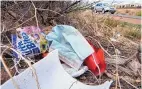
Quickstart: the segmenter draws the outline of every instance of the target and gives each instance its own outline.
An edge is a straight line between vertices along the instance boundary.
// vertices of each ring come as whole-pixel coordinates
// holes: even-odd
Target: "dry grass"
[[[69,15],[71,23],[70,25],[74,26],[79,29],[79,31],[87,38],[85,39],[90,39],[95,46],[100,47],[105,51],[106,58],[107,64],[107,69],[105,73],[105,75],[102,75],[101,79],[98,79],[99,82],[105,82],[102,80],[108,80],[112,79],[115,81],[114,88],[117,89],[131,89],[136,88],[134,89],[139,89],[138,86],[140,83],[140,74],[138,74],[138,71],[140,71],[140,64],[137,60],[136,56],[138,44],[139,43],[135,40],[139,40],[141,35],[140,30],[141,28],[133,25],[116,21],[108,17],[98,16],[90,11],[88,10],[84,11],[81,11],[73,13],[70,13]],[[89,76],[81,76],[80,78],[82,82],[86,83],[86,80],[82,81],[82,78],[86,77],[88,77],[84,79],[89,79]],[[134,64],[135,62],[139,64],[136,65],[132,67],[131,69],[129,64]],[[90,84],[96,84],[98,83],[90,82]],[[111,38],[113,38],[117,41],[112,41]],[[107,76],[106,78],[105,76],[106,74]],[[136,69],[137,71],[133,70]],[[133,40],[131,39],[132,37],[133,39]],[[137,77],[137,78],[134,77],[138,76]]]
[[[141,35],[141,25],[137,25],[125,22],[121,22],[117,20],[115,20],[111,18],[108,16],[98,16],[91,12],[92,11],[86,10],[88,11],[81,11],[74,13],[70,13],[69,16],[71,21],[71,25],[75,26],[76,28],[81,29],[81,31],[83,30],[82,34],[83,33],[87,34],[92,35],[90,34],[95,35],[93,34],[99,35],[103,35],[107,37],[109,37],[113,36],[118,33],[134,41],[134,40],[139,39],[140,41]],[[89,29],[89,34],[88,32]]]
[[[141,8],[136,8],[134,9],[117,9],[117,13],[130,15],[137,16],[141,16]]]
[[[136,16],[142,16],[142,12],[140,11],[136,13]]]
[[[125,31],[123,31],[123,35],[128,38],[131,39],[141,39],[141,34],[140,30],[135,28],[131,28],[131,30],[129,29],[125,29]]]

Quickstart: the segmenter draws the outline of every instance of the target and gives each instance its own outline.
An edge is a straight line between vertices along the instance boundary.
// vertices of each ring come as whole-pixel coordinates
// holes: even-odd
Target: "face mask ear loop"
[[[101,72],[98,64],[96,63],[94,55],[92,54],[94,61],[95,64],[98,69],[99,73],[100,76]]]

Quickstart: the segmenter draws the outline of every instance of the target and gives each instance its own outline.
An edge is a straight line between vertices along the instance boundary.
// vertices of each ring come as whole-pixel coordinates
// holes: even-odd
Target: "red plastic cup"
[[[99,75],[103,73],[105,71],[106,67],[105,61],[104,52],[101,48],[97,48],[94,46],[93,45],[93,44],[89,42],[89,43],[94,50],[94,53],[87,57],[84,62],[85,64],[85,66],[86,64],[89,69],[90,71],[91,69],[91,73],[92,71],[95,75]],[[100,74],[99,73],[99,69],[98,71],[97,64],[100,70]]]

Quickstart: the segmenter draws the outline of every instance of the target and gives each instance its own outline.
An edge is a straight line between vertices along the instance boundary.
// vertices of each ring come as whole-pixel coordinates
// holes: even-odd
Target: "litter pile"
[[[87,71],[91,71],[95,76],[101,75],[105,71],[106,67],[105,59],[103,50],[94,46],[93,45],[89,40],[86,40],[78,30],[71,26],[65,25],[58,25],[52,28],[52,30],[48,31],[47,31],[38,27],[32,26],[25,27],[19,28],[16,29],[17,33],[11,35],[13,47],[17,51],[13,51],[13,57],[15,57],[17,62],[22,59],[20,58],[22,57],[17,54],[18,51],[24,58],[36,59],[36,55],[41,56],[42,59],[34,64],[33,65],[33,69],[34,67],[35,71],[28,68],[16,76],[6,82],[1,86],[2,88],[3,89],[45,89],[49,88],[52,89],[83,89],[109,89],[110,85],[111,85],[112,81],[107,81],[103,84],[102,85],[94,86],[85,85],[75,79],[74,78],[79,76],[83,74]],[[13,82],[13,79],[19,81]],[[33,72],[34,76],[32,74]]]

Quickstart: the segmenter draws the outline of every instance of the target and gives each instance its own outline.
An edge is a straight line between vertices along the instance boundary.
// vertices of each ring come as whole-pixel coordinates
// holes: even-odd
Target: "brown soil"
[[[118,20],[124,22],[126,22],[134,24],[141,24],[141,19],[138,19],[128,18],[117,16],[112,16],[113,19]]]
[[[131,8],[133,9],[127,8],[126,9],[124,8],[122,9],[117,9],[116,13],[129,15],[136,16],[137,13],[140,12],[141,12],[141,8]]]

